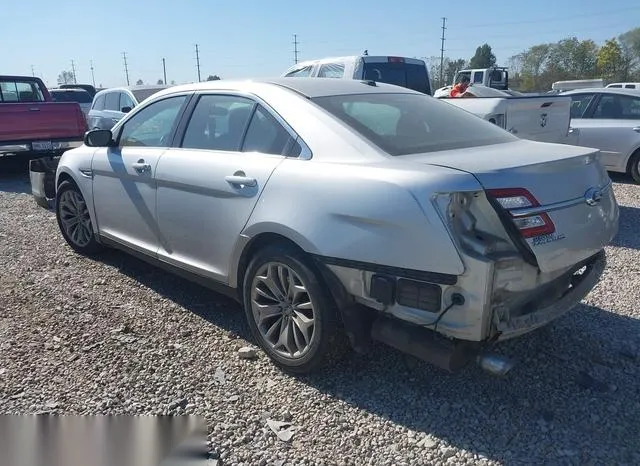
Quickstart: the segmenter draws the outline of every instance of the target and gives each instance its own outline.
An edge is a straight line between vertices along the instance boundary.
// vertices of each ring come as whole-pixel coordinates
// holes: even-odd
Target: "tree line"
[[[526,92],[541,92],[550,90],[553,82],[564,80],[581,79],[602,79],[607,83],[619,81],[640,81],[640,26],[608,40],[602,46],[598,46],[592,39],[580,40],[576,37],[571,36],[554,43],[544,43],[535,45],[509,58],[505,65],[509,70],[510,88]],[[440,57],[431,58],[430,72],[435,89],[452,83],[457,71],[467,68],[485,68],[496,65],[496,58],[489,44],[485,43],[476,49],[475,55],[468,60],[445,58],[442,69],[442,81],[440,77]]]

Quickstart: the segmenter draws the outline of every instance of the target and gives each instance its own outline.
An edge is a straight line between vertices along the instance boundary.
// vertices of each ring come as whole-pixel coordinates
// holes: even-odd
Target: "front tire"
[[[322,367],[332,360],[341,346],[337,344],[341,337],[336,306],[314,266],[304,253],[293,247],[283,243],[270,245],[258,252],[250,263],[244,276],[243,289],[244,307],[250,329],[258,344],[278,367],[287,372],[298,374],[310,373]]]
[[[86,202],[79,189],[72,181],[64,181],[59,186],[56,193],[56,216],[57,222],[63,237],[72,249],[80,254],[90,256],[94,255],[100,251],[102,247],[97,241],[94,233],[91,219]]]

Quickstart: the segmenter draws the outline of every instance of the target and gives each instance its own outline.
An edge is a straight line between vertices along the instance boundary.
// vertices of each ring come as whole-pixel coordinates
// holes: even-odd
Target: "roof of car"
[[[166,85],[134,85],[132,86],[120,86],[101,89],[99,92],[112,91],[128,90],[132,92],[138,90],[151,90],[155,89],[162,90],[170,87]]]
[[[313,98],[325,96],[353,94],[376,93],[384,92],[389,93],[424,94],[407,88],[384,83],[346,79],[287,77],[276,77],[278,78],[247,80],[242,81],[232,80],[220,80],[174,86],[165,90],[162,94],[193,90],[244,90],[249,91],[263,85],[271,85],[285,88],[309,98]]]
[[[640,95],[640,90],[636,89],[614,88],[580,88],[582,89],[577,89],[561,92],[562,95],[568,95],[582,93],[598,93],[617,94],[637,96]]]

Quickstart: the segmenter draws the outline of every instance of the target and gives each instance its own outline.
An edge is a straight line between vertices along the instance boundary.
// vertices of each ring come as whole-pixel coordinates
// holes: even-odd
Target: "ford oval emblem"
[[[600,189],[596,188],[589,188],[591,189],[587,190],[584,196],[585,202],[590,206],[594,206],[598,204],[601,200],[602,198],[602,192]]]

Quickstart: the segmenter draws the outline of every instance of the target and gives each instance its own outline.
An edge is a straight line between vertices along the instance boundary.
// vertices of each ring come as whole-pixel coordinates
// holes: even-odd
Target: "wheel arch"
[[[626,167],[625,171],[628,175],[630,172],[632,163],[635,157],[640,157],[640,144],[637,145],[637,146],[630,151],[630,154],[627,158],[626,163]]]
[[[94,232],[99,241],[97,218],[95,213],[93,201],[93,193],[92,178],[86,178],[78,179],[72,170],[65,166],[59,166],[57,176],[56,174],[55,188],[57,193],[59,187],[64,181],[68,181],[75,185],[80,191],[87,204]]]

